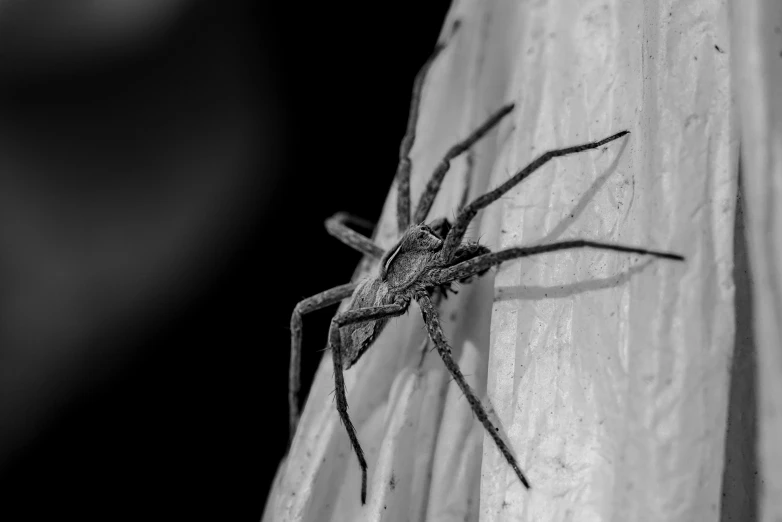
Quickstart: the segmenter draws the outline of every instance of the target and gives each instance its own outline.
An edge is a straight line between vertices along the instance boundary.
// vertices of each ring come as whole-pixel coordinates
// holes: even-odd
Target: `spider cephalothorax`
[[[602,140],[545,152],[500,185],[459,209],[453,225],[442,217],[428,226],[423,224],[452,160],[464,152],[485,135],[513,110],[513,103],[502,107],[465,139],[449,149],[433,173],[413,213],[410,206],[410,151],[414,141],[419,102],[426,70],[445,45],[440,43],[415,80],[407,132],[402,142],[396,180],[397,194],[397,223],[400,239],[386,252],[366,237],[347,227],[348,223],[359,224],[363,221],[340,212],[325,222],[329,233],[377,262],[375,274],[359,282],[345,284],[317,294],[298,303],[291,316],[291,361],[289,379],[290,434],[292,438],[299,419],[298,391],[302,330],[302,315],[351,297],[350,306],[332,319],[328,343],[332,352],[337,410],[344,425],[362,472],[361,501],[366,502],[367,478],[367,462],[348,412],[347,398],[343,372],[354,364],[371,346],[391,318],[405,313],[414,299],[419,305],[429,337],[452,377],[463,393],[476,417],[482,424],[524,487],[530,487],[511,450],[489,418],[483,405],[467,382],[453,358],[438,317],[437,303],[451,288],[452,283],[465,283],[506,261],[549,252],[586,247],[610,251],[639,254],[680,261],[685,258],[677,254],[589,240],[569,240],[540,245],[513,247],[494,252],[476,242],[464,241],[468,225],[478,213],[505,194],[550,160],[559,157],[599,148],[626,135],[630,131],[621,131]]]
[[[443,251],[444,242],[453,227],[443,217],[429,226],[422,224],[411,226],[402,237],[381,259],[380,276],[395,291],[407,290],[417,285],[418,289],[430,288],[434,280],[432,273],[434,270],[450,267],[483,254],[489,253],[490,249],[473,241],[463,242],[449,254]],[[470,277],[458,281],[462,283],[469,282]],[[444,285],[451,284],[451,280]],[[484,271],[477,275],[483,275]]]
[[[407,229],[399,241],[382,257],[378,276],[388,287],[392,291],[399,293],[408,291],[414,287],[422,288],[428,284],[427,276],[433,264],[438,264],[439,258],[438,253],[442,250],[443,240],[427,225],[417,225]]]
[[[361,281],[354,291],[348,310],[353,310],[397,304],[406,307],[417,294],[425,292],[431,295],[437,288],[444,293],[450,289],[451,281],[438,283],[435,276],[437,271],[489,252],[488,248],[475,242],[465,242],[456,249],[451,259],[443,259],[442,252],[444,238],[441,234],[447,234],[451,228],[446,220],[442,220],[445,224],[438,222],[432,227],[422,224],[408,228],[397,243],[382,256],[376,274]],[[355,323],[348,324],[340,328],[344,368],[348,369],[358,360],[374,341],[386,325],[391,315],[371,322]],[[459,282],[467,282],[468,278],[464,278]]]

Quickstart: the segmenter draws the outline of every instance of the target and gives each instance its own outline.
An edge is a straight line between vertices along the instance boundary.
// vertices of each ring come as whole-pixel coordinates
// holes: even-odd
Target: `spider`
[[[599,148],[630,133],[625,130],[598,141],[545,152],[499,186],[459,209],[453,225],[443,218],[424,224],[451,160],[468,150],[512,112],[514,104],[504,105],[466,138],[450,148],[432,174],[411,217],[409,177],[412,165],[409,155],[414,142],[422,89],[428,69],[446,45],[447,40],[438,44],[415,78],[407,127],[401,146],[396,176],[398,241],[387,252],[348,226],[367,223],[346,213],[338,213],[325,221],[327,231],[343,243],[379,262],[374,274],[362,280],[335,287],[300,301],[294,308],[291,319],[291,352],[289,381],[290,437],[294,435],[299,418],[300,365],[303,315],[350,298],[349,308],[332,318],[328,339],[333,361],[336,405],[361,469],[361,503],[366,504],[367,464],[356,431],[349,416],[343,372],[353,366],[370,347],[392,317],[404,315],[413,300],[418,303],[430,338],[448,370],[468,401],[471,408],[525,488],[529,489],[530,485],[511,451],[489,418],[480,400],[468,384],[453,358],[438,316],[437,303],[453,283],[468,283],[473,278],[506,261],[549,252],[586,247],[611,251],[646,255],[683,262],[684,257],[678,254],[588,240],[577,239],[532,246],[511,247],[495,252],[476,242],[463,240],[468,226],[477,213],[498,199],[552,159]],[[458,27],[458,21],[451,32],[451,37]]]

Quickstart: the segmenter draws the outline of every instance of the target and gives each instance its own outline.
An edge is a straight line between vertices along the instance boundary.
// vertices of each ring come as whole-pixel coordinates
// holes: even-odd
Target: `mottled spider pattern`
[[[545,152],[502,184],[460,208],[453,224],[443,218],[424,224],[451,161],[463,153],[500,123],[514,108],[513,104],[506,105],[492,115],[469,136],[449,149],[432,174],[411,217],[409,177],[412,165],[409,154],[414,142],[422,89],[427,71],[445,45],[440,42],[415,79],[407,129],[400,148],[400,158],[396,176],[398,242],[386,252],[368,238],[349,228],[350,224],[361,224],[361,220],[340,212],[325,222],[328,232],[347,245],[378,261],[374,274],[360,281],[335,287],[303,300],[296,305],[291,318],[291,354],[289,382],[290,434],[292,438],[299,420],[300,365],[303,315],[350,298],[349,308],[332,318],[328,339],[333,361],[336,406],[358,460],[362,475],[360,496],[362,504],[366,503],[367,463],[349,414],[343,373],[357,362],[372,345],[391,318],[405,314],[412,301],[416,301],[421,311],[429,337],[454,380],[467,399],[472,410],[524,486],[531,488],[512,452],[490,420],[480,400],[468,384],[454,359],[442,329],[436,304],[453,283],[465,283],[506,261],[549,252],[586,247],[618,252],[648,255],[682,262],[683,257],[677,254],[588,240],[569,240],[534,246],[518,246],[494,252],[476,242],[464,240],[467,227],[478,212],[491,204],[552,159],[601,147],[628,134],[625,130],[598,141]]]

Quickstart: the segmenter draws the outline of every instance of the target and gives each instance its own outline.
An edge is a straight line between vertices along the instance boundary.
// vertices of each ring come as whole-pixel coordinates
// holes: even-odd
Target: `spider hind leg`
[[[480,400],[472,388],[467,382],[452,355],[444,334],[437,310],[434,304],[426,294],[420,294],[416,296],[424,321],[429,337],[434,344],[447,369],[467,400],[473,412],[495,444],[524,487],[530,490],[530,484],[518,464],[512,450],[499,434],[499,429],[493,424]]]

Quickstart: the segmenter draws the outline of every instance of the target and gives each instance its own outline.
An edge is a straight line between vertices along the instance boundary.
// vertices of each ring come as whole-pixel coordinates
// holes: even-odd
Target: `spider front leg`
[[[288,395],[289,405],[289,447],[292,441],[300,416],[299,401],[302,333],[303,334],[302,316],[313,311],[335,304],[351,296],[358,283],[349,283],[335,287],[300,301],[294,308],[290,321],[291,339],[291,349],[289,371],[289,391]]]
[[[587,240],[569,240],[547,244],[525,247],[513,247],[496,252],[485,254],[441,270],[434,277],[433,284],[443,284],[476,275],[506,261],[538,254],[578,248],[591,248],[626,253],[649,255],[660,258],[679,261],[684,261],[684,257],[678,254],[669,252],[652,250],[641,248]]]
[[[383,249],[374,244],[372,240],[355,231],[348,227],[348,224],[357,225],[371,230],[374,226],[372,223],[344,212],[340,212],[325,220],[325,226],[328,233],[346,245],[358,251],[375,259],[381,259],[384,253]]]
[[[504,183],[495,189],[478,197],[460,211],[454,224],[445,241],[441,256],[444,261],[449,261],[465,235],[468,226],[477,213],[501,197],[510,190],[552,159],[588,150],[595,149],[629,134],[629,131],[622,131],[599,141],[546,152],[542,154]]]
[[[420,197],[413,219],[413,224],[417,224],[421,223],[426,219],[444,178],[450,167],[450,161],[469,149],[492,129],[507,115],[513,110],[514,104],[512,103],[504,106],[492,115],[469,136],[451,147],[437,166]]]
[[[472,410],[496,445],[525,488],[530,489],[529,483],[518,465],[514,456],[510,449],[499,435],[498,430],[491,422],[481,402],[467,382],[457,364],[452,357],[450,349],[445,338],[436,308],[426,293],[416,295],[429,336],[434,343],[446,367],[467,399]]]
[[[397,188],[397,221],[399,234],[404,232],[410,224],[410,174],[412,166],[412,162],[409,156],[416,137],[416,130],[419,114],[420,103],[424,82],[429,69],[440,53],[446,46],[448,41],[459,28],[460,22],[456,21],[453,25],[451,33],[446,41],[438,43],[430,56],[415,77],[406,131],[400,146],[399,161],[396,174]]]
[[[332,320],[329,335],[329,347],[332,352],[335,387],[335,394],[338,412],[347,432],[353,449],[358,459],[361,472],[361,501],[362,505],[366,503],[367,480],[367,464],[354,427],[348,413],[348,408],[344,378],[344,365],[340,327],[354,323],[372,321],[388,317],[402,315],[407,309],[407,303],[397,303],[383,306],[353,309],[336,315]]]

